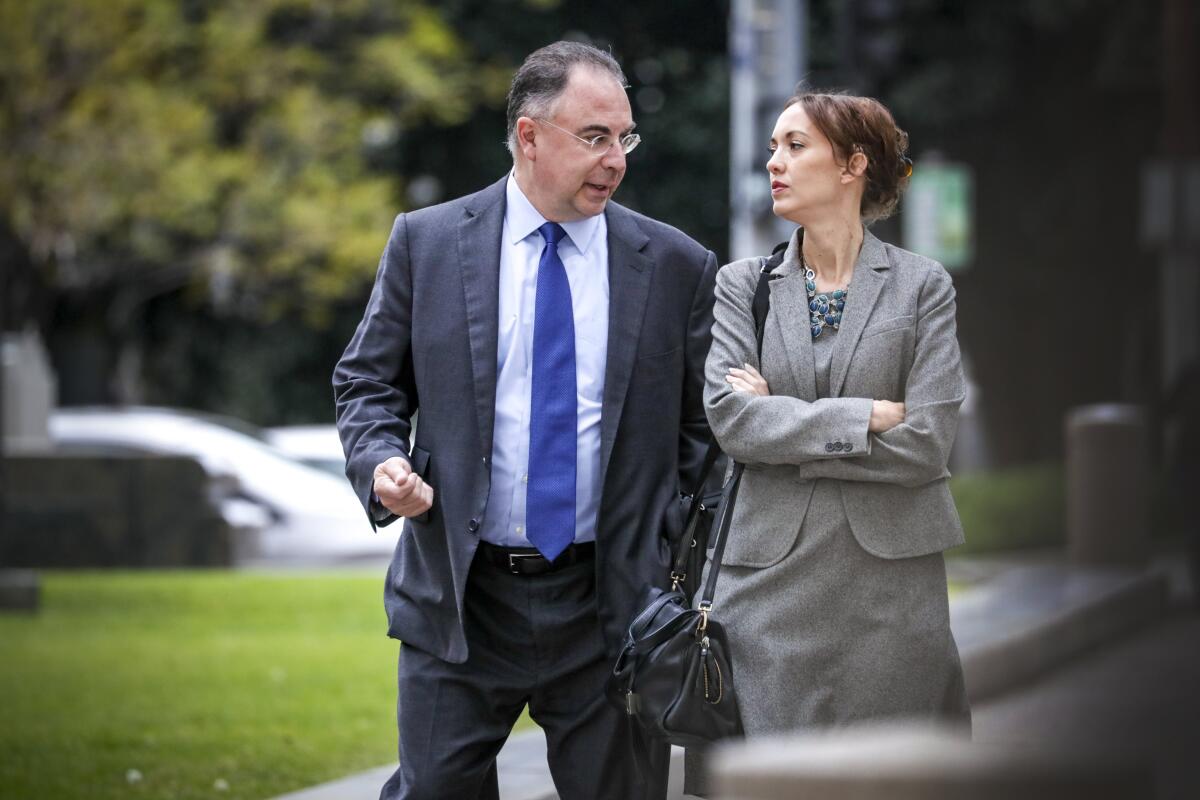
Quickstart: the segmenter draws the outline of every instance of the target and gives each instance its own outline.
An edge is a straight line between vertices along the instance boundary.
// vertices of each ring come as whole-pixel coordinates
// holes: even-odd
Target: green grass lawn
[[[43,610],[37,615],[0,614],[0,797],[39,800],[59,798],[264,798],[385,763],[394,758],[395,659],[399,643],[385,638],[381,574],[188,572],[56,572],[43,574]],[[130,783],[130,769],[142,776]]]

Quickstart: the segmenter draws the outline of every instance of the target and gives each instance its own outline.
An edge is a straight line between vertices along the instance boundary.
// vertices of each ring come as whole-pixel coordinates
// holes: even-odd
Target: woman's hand
[[[869,433],[882,433],[904,422],[905,418],[905,404],[883,400],[874,400],[869,423]]]
[[[770,396],[768,384],[759,372],[751,365],[746,363],[743,369],[731,368],[726,376],[726,380],[735,391],[760,396]]]

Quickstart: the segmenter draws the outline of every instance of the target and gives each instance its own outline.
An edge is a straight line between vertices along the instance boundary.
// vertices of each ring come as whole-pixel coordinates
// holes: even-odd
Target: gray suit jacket
[[[363,319],[333,374],[338,424],[347,459],[347,473],[374,525],[370,502],[374,467],[391,456],[406,456],[435,490],[434,505],[426,515],[405,521],[388,574],[385,596],[390,634],[443,659],[459,663],[467,658],[462,598],[488,497],[496,389],[499,257],[505,205],[505,179],[475,194],[397,217]],[[666,535],[677,534],[679,478],[697,473],[708,434],[703,407],[703,369],[710,338],[713,287],[717,267],[714,255],[677,230],[610,202],[607,208],[610,295],[608,348],[601,422],[601,508],[596,532],[598,609],[610,649],[615,653],[639,593],[647,583],[664,584],[669,571]],[[410,452],[411,417],[420,408],[420,424]]]
[[[831,397],[818,400],[805,283],[798,260],[799,235],[794,236],[770,285],[770,309],[765,323],[761,366],[757,354],[751,304],[761,260],[742,260],[723,267],[718,274],[712,348],[706,363],[705,403],[712,430],[727,454],[747,464],[723,563],[762,568],[778,562],[793,548],[817,478],[837,479],[851,530],[865,551],[888,559],[935,553],[963,542],[961,525],[949,490],[947,463],[964,394],[964,383],[955,331],[955,295],[949,275],[939,263],[880,241],[867,231],[856,263],[832,357]],[[756,365],[767,380],[772,396],[758,398],[732,391],[724,378],[730,368],[747,362]],[[866,433],[873,399],[905,402],[906,421],[881,435]]]

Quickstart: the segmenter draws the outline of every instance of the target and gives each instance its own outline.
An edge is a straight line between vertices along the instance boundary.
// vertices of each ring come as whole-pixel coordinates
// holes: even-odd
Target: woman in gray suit
[[[883,105],[869,98],[802,92],[789,99],[774,128],[767,165],[775,214],[799,226],[771,280],[760,364],[751,304],[763,259],[746,259],[726,265],[717,275],[714,338],[706,366],[706,409],[712,430],[725,452],[746,466],[715,594],[715,613],[729,632],[738,701],[749,736],[888,718],[948,719],[970,727],[958,652],[949,627],[943,550],[964,541],[948,484],[947,461],[965,388],[955,330],[955,292],[941,264],[878,240],[863,225],[892,213],[911,172],[906,136]]]

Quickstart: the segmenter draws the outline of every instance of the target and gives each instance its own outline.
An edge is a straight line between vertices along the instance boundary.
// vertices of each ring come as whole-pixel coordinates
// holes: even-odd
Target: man
[[[610,55],[584,44],[559,42],[530,54],[515,76],[508,97],[508,145],[515,163],[510,175],[476,194],[397,217],[363,320],[334,372],[337,415],[351,480],[374,525],[408,517],[387,576],[385,599],[392,636],[400,639],[398,717],[400,766],[382,790],[384,799],[498,797],[494,759],[525,706],[547,735],[549,769],[563,799],[663,797],[666,748],[652,748],[652,775],[638,775],[626,718],[604,700],[603,687],[638,595],[646,585],[668,579],[668,535],[678,532],[679,481],[694,479],[708,438],[701,395],[716,266],[715,257],[681,232],[610,202],[626,171],[626,155],[638,144],[622,71]],[[420,429],[409,449],[410,420],[420,407]]]

